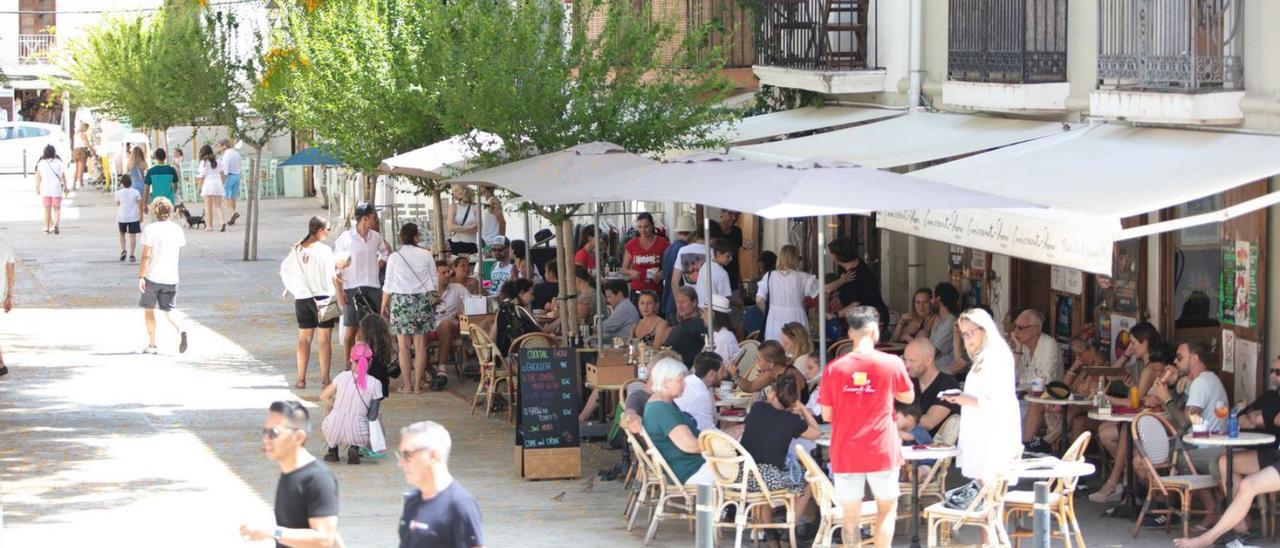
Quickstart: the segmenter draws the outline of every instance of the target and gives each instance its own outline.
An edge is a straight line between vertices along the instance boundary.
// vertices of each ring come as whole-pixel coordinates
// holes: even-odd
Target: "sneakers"
[[[129,262],[133,263],[137,261],[135,256],[133,255],[129,255],[128,258]]]
[[[1088,499],[1096,503],[1110,503],[1119,502],[1124,497],[1124,487],[1121,485],[1117,485],[1108,492],[1104,486],[1097,492],[1090,494]]]
[[[126,251],[122,250],[120,254],[119,259],[120,262],[124,262],[128,256]]]
[[[141,352],[144,354],[158,354],[158,348],[152,345],[149,345]]]
[[[1025,444],[1024,445],[1025,450],[1032,453],[1049,454],[1053,452],[1053,447],[1038,436],[1031,441]]]
[[[180,333],[179,353],[185,353],[188,347],[188,340],[187,333],[184,331]]]

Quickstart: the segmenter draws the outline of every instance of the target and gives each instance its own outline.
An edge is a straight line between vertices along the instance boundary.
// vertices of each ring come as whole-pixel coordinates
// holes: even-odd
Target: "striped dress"
[[[333,381],[336,386],[333,407],[322,423],[322,431],[327,443],[328,447],[337,447],[341,444],[355,446],[368,447],[370,442],[369,422],[367,418],[367,409],[374,399],[381,397],[382,389],[380,381],[372,376],[367,376],[367,385],[365,391],[359,391],[352,371],[343,371],[336,376]]]

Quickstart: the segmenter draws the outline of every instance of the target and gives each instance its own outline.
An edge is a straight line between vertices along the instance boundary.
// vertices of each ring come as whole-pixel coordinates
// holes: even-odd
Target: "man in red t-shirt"
[[[656,234],[654,221],[651,213],[643,212],[636,217],[635,227],[640,236],[627,242],[624,248],[624,254],[621,270],[623,275],[630,279],[630,286],[633,292],[649,290],[660,294],[662,287],[662,257],[669,244],[668,239]]]
[[[894,532],[897,500],[899,495],[898,470],[902,464],[901,445],[894,418],[894,400],[910,405],[915,400],[912,382],[902,358],[874,350],[879,337],[879,314],[873,307],[863,306],[852,309],[846,317],[849,328],[848,335],[854,346],[852,351],[831,363],[822,377],[819,398],[823,419],[832,424],[831,463],[836,497],[844,512],[844,531],[856,533],[866,484],[870,485],[877,507],[875,547],[889,548]]]

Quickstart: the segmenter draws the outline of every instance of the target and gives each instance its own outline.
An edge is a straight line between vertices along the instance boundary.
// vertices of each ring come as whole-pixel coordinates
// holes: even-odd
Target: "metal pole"
[[[601,257],[601,247],[602,237],[600,226],[600,203],[593,203],[593,222],[595,238],[594,253],[596,266],[595,271],[595,291],[596,313],[593,319],[593,325],[596,335],[596,348],[598,353],[603,350],[603,335],[601,331],[601,320],[603,308],[603,301],[601,285],[603,279]]]
[[[825,227],[828,217],[820,214],[817,218],[817,238],[818,242],[817,259],[818,275],[821,289],[818,298],[819,363],[824,367],[828,360],[825,324],[827,311],[827,291],[825,290],[826,268],[825,248],[826,242]]]
[[[709,235],[710,224],[709,217],[704,204],[703,208],[704,224],[703,234],[705,253],[703,267],[708,271],[704,277],[699,273],[700,278],[706,278],[698,283],[703,283],[708,300],[706,304],[706,316],[705,325],[706,329],[705,346],[708,351],[714,351],[713,308],[713,297],[711,266],[714,256]]]
[[[1034,507],[1033,544],[1036,548],[1049,548],[1050,544],[1049,522],[1048,483],[1045,481],[1039,481],[1034,484]]]
[[[700,484],[697,488],[696,511],[696,528],[695,547],[700,548],[714,548],[716,537],[714,530],[714,524],[712,490],[710,485]]]
[[[531,280],[533,279],[532,249],[533,245],[533,239],[531,231],[532,225],[530,215],[527,209],[524,213],[525,239],[525,278]]]

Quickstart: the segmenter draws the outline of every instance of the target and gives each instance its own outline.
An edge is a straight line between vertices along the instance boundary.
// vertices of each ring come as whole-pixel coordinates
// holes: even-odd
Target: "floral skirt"
[[[409,335],[424,334],[435,330],[435,306],[434,301],[428,293],[412,294],[400,294],[392,293],[390,297],[390,330],[393,335]]]
[[[757,466],[763,478],[767,488],[771,491],[785,490],[794,493],[802,493],[806,485],[802,482],[796,482],[787,472],[769,463],[758,462]],[[748,489],[752,492],[757,492],[761,490],[753,476],[748,482]]]

